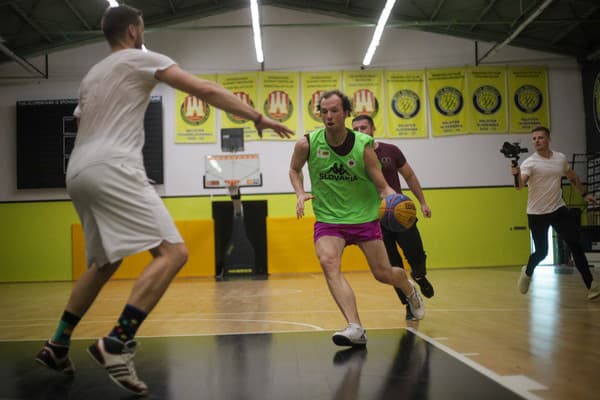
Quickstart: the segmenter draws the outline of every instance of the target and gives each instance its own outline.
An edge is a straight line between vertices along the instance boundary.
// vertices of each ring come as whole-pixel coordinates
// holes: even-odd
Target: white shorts
[[[67,181],[67,191],[72,199],[82,224],[85,237],[86,255],[88,267],[93,263],[100,267],[108,263],[113,263],[127,256],[157,247],[163,241],[174,243],[183,243],[182,238],[178,231],[161,198],[149,183],[144,170],[115,160],[113,164],[103,163],[87,167]]]

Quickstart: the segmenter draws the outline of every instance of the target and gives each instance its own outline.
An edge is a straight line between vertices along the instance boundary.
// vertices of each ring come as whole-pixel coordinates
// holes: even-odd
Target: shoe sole
[[[40,365],[50,370],[63,374],[70,376],[73,376],[75,371],[73,370],[75,369],[61,370],[52,367],[45,362],[41,359],[39,358],[35,358],[35,361]]]
[[[140,396],[144,396],[148,394],[148,391],[144,391],[140,392],[126,386],[118,380],[111,375],[106,369],[104,362],[104,358],[98,348],[97,343],[87,348],[87,352],[94,361],[103,368],[107,371],[109,377],[116,385],[130,393]]]
[[[363,347],[367,346],[366,345],[366,340],[363,342],[354,342],[348,338],[342,335],[332,335],[332,340],[336,345],[341,346]]]

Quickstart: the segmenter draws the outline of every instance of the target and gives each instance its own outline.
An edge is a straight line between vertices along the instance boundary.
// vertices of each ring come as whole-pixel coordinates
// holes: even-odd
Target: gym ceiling
[[[397,0],[385,29],[412,29],[465,38],[477,42],[485,42],[485,51],[476,54],[478,64],[496,49],[509,45],[574,57],[581,63],[597,61],[600,57],[600,0]],[[21,63],[29,58],[101,40],[100,19],[108,4],[106,0],[0,0],[0,63],[16,61]],[[147,31],[168,30],[170,25],[179,24],[180,28],[186,22],[250,7],[249,0],[127,0],[121,2],[143,10]],[[282,27],[315,26],[375,26],[386,0],[258,0],[259,6],[268,6],[342,18],[346,22],[336,23],[265,25]],[[247,27],[251,30],[251,20]]]

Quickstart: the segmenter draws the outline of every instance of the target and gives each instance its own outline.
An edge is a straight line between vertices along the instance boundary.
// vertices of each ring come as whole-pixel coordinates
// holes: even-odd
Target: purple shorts
[[[350,245],[373,240],[381,240],[383,237],[380,225],[379,220],[357,224],[336,224],[320,222],[317,221],[314,225],[314,242],[316,243],[322,236],[333,236],[341,238],[346,241],[346,245]]]

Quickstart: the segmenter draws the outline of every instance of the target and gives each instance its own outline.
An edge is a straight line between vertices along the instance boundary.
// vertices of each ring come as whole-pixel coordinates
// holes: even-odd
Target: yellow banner
[[[352,118],[358,115],[369,115],[373,120],[376,127],[384,127],[383,118],[383,72],[380,70],[361,70],[357,71],[343,71],[343,91],[350,99],[352,103]],[[384,128],[376,131],[376,137],[381,137],[385,136]],[[351,122],[346,122],[350,126]]]
[[[245,73],[218,75],[218,82],[228,90],[235,94],[239,99],[260,111],[262,109],[258,105],[258,72]],[[221,128],[225,129],[230,128],[244,128],[244,141],[259,140],[253,121],[228,113],[221,111]]]
[[[508,71],[509,95],[511,100],[510,111],[510,133],[529,133],[532,128],[541,125],[550,128],[549,123],[549,104],[547,74],[546,68],[541,67],[509,67]]]
[[[470,101],[468,102],[469,106],[469,132],[474,133],[507,133],[508,129],[508,116],[506,78],[506,67],[470,67],[467,71],[468,92]]]
[[[216,109],[200,99],[186,93],[176,90],[175,95],[176,106],[175,115],[175,143],[181,144],[186,143],[216,143],[216,136],[215,115]],[[216,75],[196,75],[200,78],[212,81],[216,81]]]
[[[259,103],[262,107],[262,112],[267,116],[282,123],[297,133],[298,125],[298,110],[299,78],[298,72],[260,72],[260,79],[261,84],[260,91],[260,99]],[[263,139],[268,139],[290,141],[295,141],[298,137],[292,137],[288,139],[281,138],[271,129],[263,131]]]
[[[379,132],[379,136],[383,136],[393,138],[428,138],[426,109],[425,104],[425,75],[423,71],[386,71],[384,75],[386,86],[386,98],[385,98],[387,121],[386,126],[386,132]]]
[[[441,136],[458,135],[467,133],[467,108],[465,105],[466,83],[465,75],[465,69],[461,68],[450,68],[448,69],[427,70],[428,97],[430,108],[432,131],[432,136]]]
[[[340,72],[301,72],[303,99],[302,103],[303,107],[303,128],[305,133],[307,133],[323,127],[323,123],[317,110],[318,103],[321,93],[330,90],[341,88],[342,76]]]

